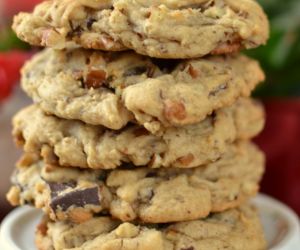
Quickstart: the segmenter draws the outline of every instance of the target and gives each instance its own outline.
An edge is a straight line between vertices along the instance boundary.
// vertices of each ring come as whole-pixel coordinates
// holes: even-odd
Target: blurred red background
[[[5,17],[10,17],[17,13],[21,10],[23,11],[27,11],[31,10],[33,6],[42,1],[40,0],[18,0],[1,0],[3,3],[3,13]]]
[[[267,170],[262,183],[262,191],[273,196],[289,205],[291,207],[300,215],[300,99],[270,99],[264,100],[267,116],[267,121],[265,129],[261,135],[255,140],[266,153],[267,157]]]

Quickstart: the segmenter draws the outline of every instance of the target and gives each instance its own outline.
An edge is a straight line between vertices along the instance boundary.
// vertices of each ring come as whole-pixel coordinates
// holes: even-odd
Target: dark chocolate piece
[[[67,211],[71,206],[78,207],[84,207],[87,205],[98,205],[99,207],[101,200],[101,196],[100,198],[98,190],[99,191],[98,187],[93,187],[91,188],[74,190],[74,191],[69,192],[59,195],[55,197],[51,200],[50,207],[55,211],[59,209],[62,209],[62,211]]]
[[[87,26],[88,30],[91,30],[93,23],[97,20],[93,18],[88,18],[87,22]]]
[[[127,77],[137,75],[142,75],[144,73],[148,72],[148,67],[144,66],[139,66],[137,67],[131,68],[126,71],[123,76]]]
[[[105,182],[107,178],[108,174],[108,172],[106,171],[101,171],[98,177],[98,180],[101,181]]]
[[[69,20],[69,24],[71,28],[71,30],[72,31],[68,32],[67,37],[70,38],[75,36],[80,37],[82,35],[83,29],[81,26],[74,27],[73,23],[70,21]]]
[[[221,92],[227,89],[227,85],[226,83],[224,84],[219,85],[216,89],[215,89],[209,93],[209,96],[215,96]]]
[[[158,177],[157,176],[157,172],[153,171],[151,171],[147,173],[145,177],[148,178]]]
[[[59,193],[64,191],[65,190],[69,188],[74,188],[76,187],[76,183],[75,182],[63,183],[59,183],[49,182],[47,183],[50,189],[51,193],[51,198],[53,198],[59,195]]]
[[[182,250],[194,250],[194,247],[192,245],[191,247],[183,248],[180,249]]]
[[[177,67],[180,62],[182,62],[181,60],[173,59],[168,60],[164,59],[152,58],[152,62],[164,73],[170,73]]]

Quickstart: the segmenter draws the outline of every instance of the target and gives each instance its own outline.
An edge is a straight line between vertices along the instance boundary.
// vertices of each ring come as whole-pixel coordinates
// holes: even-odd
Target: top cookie
[[[153,1],[139,0],[80,0],[55,0],[44,2],[37,6],[33,13],[21,13],[15,17],[13,27],[19,38],[33,45],[44,46],[60,49],[75,45],[80,47],[113,51],[132,49],[141,54],[159,58],[192,58],[201,57],[208,54],[219,54],[230,53],[245,48],[254,48],[265,43],[269,35],[269,26],[267,18],[260,6],[254,0],[186,0],[182,1],[168,0],[157,0]]]

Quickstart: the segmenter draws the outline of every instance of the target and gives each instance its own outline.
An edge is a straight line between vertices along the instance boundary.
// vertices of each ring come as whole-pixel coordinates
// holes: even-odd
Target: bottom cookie
[[[249,250],[261,250],[266,249],[266,245],[261,225],[255,208],[248,206],[243,206],[236,209],[232,209],[222,213],[213,214],[205,219],[186,222],[156,225],[152,224],[122,223],[109,217],[102,217],[94,218],[82,224],[76,224],[64,222],[52,222],[46,216],[42,221],[38,227],[36,233],[36,244],[39,250],[145,250]]]

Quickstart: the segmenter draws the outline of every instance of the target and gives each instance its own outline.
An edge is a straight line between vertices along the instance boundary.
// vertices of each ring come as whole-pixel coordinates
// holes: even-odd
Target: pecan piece
[[[177,120],[184,120],[186,117],[187,116],[185,107],[183,103],[181,102],[174,101],[170,100],[166,100],[164,103],[164,115],[166,119],[170,121]]]
[[[188,69],[189,73],[193,79],[197,78],[199,76],[199,72],[191,65],[190,64]]]
[[[235,41],[233,42],[226,42],[221,44],[217,47],[211,52],[213,55],[228,54],[238,52],[241,48],[242,46],[240,41]]]
[[[46,236],[47,234],[48,229],[47,224],[46,222],[44,222],[40,223],[37,227],[37,230],[41,235]]]
[[[92,39],[86,40],[85,48],[88,49],[97,49],[110,51],[113,50],[113,51],[118,50],[124,50],[124,48],[122,44],[121,45],[119,41],[112,40],[114,39],[108,36],[102,35],[101,36],[91,40]]]
[[[14,133],[14,141],[17,146],[20,147],[24,146],[25,142],[26,142],[22,132],[18,131],[17,133]]]
[[[191,164],[195,158],[193,154],[192,155],[191,153],[187,155],[179,158],[178,160],[182,165],[187,166]]]
[[[90,70],[86,77],[85,86],[88,88],[92,88],[96,89],[101,87],[102,85],[106,83],[106,72],[102,70]]]

